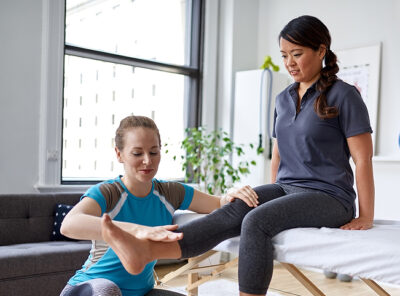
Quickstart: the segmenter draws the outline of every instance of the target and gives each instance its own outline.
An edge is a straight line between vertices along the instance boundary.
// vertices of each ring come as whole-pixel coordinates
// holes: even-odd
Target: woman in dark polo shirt
[[[236,200],[204,217],[193,221],[179,228],[178,231],[184,233],[182,240],[170,243],[163,243],[148,241],[143,242],[115,227],[107,218],[103,218],[103,235],[120,257],[127,270],[134,273],[140,271],[144,262],[160,258],[184,258],[196,256],[210,249],[223,240],[240,234],[239,273],[239,285],[240,295],[265,295],[272,277],[273,265],[273,252],[271,238],[283,230],[300,227],[337,227],[354,230],[369,229],[372,225],[374,210],[374,185],[372,169],[372,150],[371,129],[367,110],[358,90],[335,77],[338,71],[337,58],[330,48],[331,40],[329,31],[321,21],[311,16],[301,16],[289,22],[279,34],[280,48],[285,66],[295,82],[278,95],[276,99],[273,154],[271,167],[272,177],[271,183],[254,188],[258,196],[258,206],[250,207],[240,200]],[[349,161],[350,155],[355,163],[359,210],[358,218],[355,218],[355,197],[353,173]],[[251,195],[251,188],[244,188],[229,195],[239,196],[249,190],[246,194]]]

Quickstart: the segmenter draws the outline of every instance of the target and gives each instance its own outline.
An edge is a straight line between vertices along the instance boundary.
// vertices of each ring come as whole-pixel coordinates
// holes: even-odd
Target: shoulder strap
[[[106,212],[108,212],[112,210],[116,205],[120,199],[121,198],[121,194],[125,191],[119,182],[115,182],[113,183],[104,183],[100,186],[100,190],[106,201]]]
[[[175,182],[159,182],[159,181],[154,184],[155,185],[154,190],[158,192],[160,194],[160,198],[163,197],[165,198],[167,202],[171,204],[175,210],[179,208],[183,201],[185,196],[185,189],[183,185],[179,183]]]

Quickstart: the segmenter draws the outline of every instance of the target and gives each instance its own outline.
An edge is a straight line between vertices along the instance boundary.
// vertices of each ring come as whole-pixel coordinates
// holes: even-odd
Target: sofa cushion
[[[35,242],[44,242],[50,240],[54,222],[54,206],[57,204],[64,204],[75,205],[80,199],[81,194],[68,193],[62,194],[0,194],[0,246],[5,245]]]
[[[34,275],[47,274],[61,272],[68,270],[75,270],[82,266],[88,256],[91,245],[91,241],[53,241],[46,242],[19,244],[6,246],[0,246],[0,281],[7,279],[24,277]]]

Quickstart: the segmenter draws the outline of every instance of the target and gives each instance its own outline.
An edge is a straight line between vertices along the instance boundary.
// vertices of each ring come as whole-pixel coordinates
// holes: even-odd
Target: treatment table
[[[375,220],[373,229],[356,231],[327,228],[299,228],[287,230],[280,233],[273,238],[275,260],[279,262],[308,290],[314,295],[321,296],[326,295],[302,273],[296,266],[308,268],[315,268],[358,277],[374,290],[377,295],[384,296],[390,296],[376,281],[389,284],[400,285],[400,221]],[[158,283],[164,283],[184,273],[188,273],[189,281],[187,288],[190,296],[197,295],[197,287],[203,283],[216,277],[226,269],[236,265],[238,261],[237,257],[227,263],[209,266],[198,267],[200,263],[217,252],[226,252],[238,255],[240,236],[223,241],[211,250],[200,256],[188,259],[188,263],[163,277]],[[177,211],[174,217],[174,223],[181,224],[204,215],[186,211]],[[199,272],[212,270],[211,275],[199,277]]]

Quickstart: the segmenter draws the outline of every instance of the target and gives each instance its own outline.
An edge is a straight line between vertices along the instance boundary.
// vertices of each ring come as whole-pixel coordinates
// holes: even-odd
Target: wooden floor
[[[321,273],[302,269],[301,271],[323,291],[328,296],[377,296],[365,283],[358,279],[353,279],[353,281],[349,283],[340,282],[338,279],[328,279]],[[304,296],[312,296],[289,272],[278,263],[276,262],[272,281],[270,285],[269,291],[278,293],[284,296],[291,296],[295,295]],[[156,266],[156,272],[159,278],[163,277],[167,273],[180,267],[183,264],[170,264],[172,265]],[[227,279],[237,281],[237,267],[229,269],[221,275],[218,279]],[[171,287],[176,287],[185,285],[187,281],[187,275],[183,275],[167,283]],[[400,287],[396,287],[382,284],[380,285],[392,296],[400,296]]]

